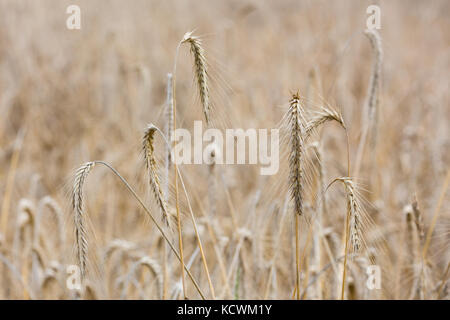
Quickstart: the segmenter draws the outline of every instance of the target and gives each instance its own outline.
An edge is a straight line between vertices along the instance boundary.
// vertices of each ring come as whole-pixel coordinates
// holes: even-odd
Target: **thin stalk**
[[[348,210],[346,217],[346,223],[345,242],[344,258],[343,271],[342,283],[341,296],[341,300],[344,300],[345,289],[346,271],[347,260],[348,250],[348,240],[349,230],[350,222],[349,224],[350,218],[350,210]]]
[[[184,182],[183,178],[180,171],[176,165],[176,161],[174,161],[174,165],[176,169],[176,174],[178,174],[187,201],[191,219],[193,224],[194,230],[199,248],[201,254],[202,260],[207,277],[211,292],[213,299],[215,299],[215,293],[210,276],[203,248],[195,219],[190,201]],[[155,126],[155,127],[159,133],[160,133],[167,145],[169,145],[167,140],[163,133],[159,128]]]
[[[299,233],[299,215],[295,213],[295,237],[296,245],[295,249],[296,261],[296,299],[299,300],[300,298],[300,261],[299,252],[300,248]]]
[[[144,210],[156,226],[158,230],[173,252],[179,261],[181,262],[181,255],[177,251],[162,228],[138,195],[136,193],[134,190],[122,176],[111,166],[107,163],[103,161],[92,161],[96,164],[101,164],[105,166],[109,169],[118,177],[128,190],[139,203]],[[206,300],[205,296],[191,273],[184,263],[182,261],[183,268],[186,272],[203,300]]]
[[[179,205],[178,184],[177,169],[177,165],[175,160],[174,165],[175,194],[176,202],[177,222],[178,238],[179,242],[180,258],[181,266],[185,265],[184,264],[183,247],[182,235],[181,220]],[[172,83],[173,92],[172,96],[173,100],[173,129],[175,134],[176,126],[176,93],[175,95],[176,89],[176,68],[178,55],[181,42],[177,46],[174,65]],[[186,300],[185,276],[184,275],[183,267],[181,267],[181,272],[183,291],[183,295]]]

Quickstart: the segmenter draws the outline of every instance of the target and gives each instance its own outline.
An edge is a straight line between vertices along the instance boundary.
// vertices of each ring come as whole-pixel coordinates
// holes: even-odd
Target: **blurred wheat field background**
[[[73,1],[0,1],[0,247],[0,299],[202,299],[348,299],[449,299],[450,227],[450,137],[449,73],[450,69],[450,5],[448,1],[223,1],[76,1],[81,9],[81,30],[66,29],[66,9]],[[178,165],[183,181],[171,167],[167,193],[159,200],[158,186],[150,186],[146,164],[153,164],[142,150],[142,137],[150,122],[164,131],[166,124],[167,74],[173,72],[177,46],[188,31],[200,37],[208,67],[208,87],[214,119],[228,128],[278,128],[300,108],[311,125],[323,105],[343,120],[324,123],[305,141],[302,157],[304,181],[292,192],[292,151],[287,141],[280,140],[280,161],[280,172],[271,176],[260,175],[258,165]],[[71,195],[76,171],[84,162],[100,160],[112,165],[133,188],[165,232],[179,254],[180,225],[184,263],[199,286],[195,286],[151,219],[121,181],[105,167],[96,164],[84,181],[83,205],[86,251],[86,271],[80,290],[67,287],[68,267],[80,264]],[[205,120],[188,42],[180,46],[176,76],[176,126],[191,129],[195,120]],[[365,129],[364,112],[377,55],[365,33],[368,5],[380,5],[382,60],[380,68],[376,129],[360,149]],[[164,179],[165,143],[157,134],[152,145],[156,176]],[[381,289],[369,290],[367,266],[376,265],[381,269]],[[360,251],[350,247],[351,229],[359,223]],[[164,201],[171,226],[166,228],[160,204]],[[347,221],[354,209],[361,215],[358,223]],[[301,194],[302,215],[297,215],[297,195]],[[298,138],[288,126],[285,134]]]

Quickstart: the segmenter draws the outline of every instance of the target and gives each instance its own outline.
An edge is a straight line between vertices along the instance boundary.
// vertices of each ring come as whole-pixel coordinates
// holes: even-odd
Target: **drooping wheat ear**
[[[143,146],[144,156],[148,171],[149,177],[149,183],[158,205],[162,213],[163,220],[170,229],[171,227],[171,222],[167,207],[167,205],[163,195],[159,177],[157,171],[157,165],[154,153],[154,136],[157,129],[153,124],[149,124],[144,134],[143,141]]]
[[[306,126],[305,135],[305,140],[308,139],[311,134],[320,126],[325,123],[329,121],[335,121],[341,125],[344,130],[346,130],[346,128],[342,115],[337,111],[326,107],[322,107],[321,111],[319,112],[310,120]]]
[[[181,43],[189,43],[191,52],[194,58],[194,66],[196,79],[197,81],[200,99],[203,107],[203,111],[207,125],[209,125],[210,121],[210,114],[211,108],[209,98],[209,93],[207,77],[207,65],[206,60],[205,51],[202,46],[201,41],[199,37],[193,35],[193,32],[189,32],[185,34]]]
[[[353,181],[349,178],[343,178],[341,181],[344,183],[347,195],[347,204],[349,212],[350,224],[350,239],[354,253],[357,253],[361,248],[361,228],[360,224],[361,216],[361,209],[359,204],[355,196],[355,189]]]
[[[83,187],[86,179],[91,169],[95,166],[95,162],[88,162],[83,165],[76,171],[73,188],[72,200],[72,204],[74,212],[74,217],[76,237],[76,242],[78,261],[79,266],[82,279],[83,279],[86,273],[87,257],[88,250],[87,231],[85,225],[84,211],[83,202]]]
[[[383,57],[383,53],[382,49],[381,38],[379,34],[376,30],[369,29],[365,31],[365,34],[369,39],[371,43],[372,49],[375,55],[375,59],[373,64],[371,76],[366,101],[369,119],[369,125],[375,130],[376,130],[379,99],[381,68]],[[376,131],[373,133],[376,134]]]
[[[144,256],[138,261],[136,263],[132,268],[135,274],[139,269],[139,267],[146,267],[153,275],[156,279],[157,281],[157,285],[158,289],[159,299],[162,299],[163,293],[163,275],[161,267],[156,260],[150,258],[146,256]]]
[[[355,255],[357,255],[363,244],[362,232],[361,228],[362,214],[362,208],[357,197],[356,191],[354,183],[350,177],[344,177],[340,178],[337,178],[330,183],[326,189],[337,180],[344,184],[347,200],[347,216],[345,224],[344,260],[342,268],[343,276],[342,274],[341,300],[345,299],[344,298],[346,283],[347,259],[349,253],[348,246],[349,238]]]
[[[304,125],[302,112],[299,95],[298,94],[294,94],[290,102],[290,106],[288,111],[289,139],[290,146],[289,161],[289,186],[291,197],[294,201],[294,209],[296,214],[300,216],[304,213],[302,208],[303,202],[302,196],[303,190],[303,176],[302,159],[304,152]]]
[[[58,204],[53,198],[49,196],[45,196],[39,201],[38,205],[34,236],[34,243],[37,244],[39,239],[40,227],[43,215],[45,211],[45,207],[49,208],[51,213],[53,213],[56,219],[57,224],[58,228],[58,236],[59,244],[60,248],[64,248],[65,241],[65,237],[63,231],[64,224],[63,219],[63,213],[60,206]]]

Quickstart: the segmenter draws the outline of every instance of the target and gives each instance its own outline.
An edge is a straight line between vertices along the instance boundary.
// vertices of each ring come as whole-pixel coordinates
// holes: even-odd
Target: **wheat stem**
[[[170,248],[173,252],[179,261],[181,261],[180,255],[175,248],[169,239],[165,232],[156,219],[151,213],[147,207],[133,189],[128,183],[120,174],[120,173],[107,163],[103,161],[92,161],[94,162],[89,162],[84,165],[79,169],[81,175],[85,177],[81,181],[83,184],[88,172],[94,165],[99,164],[103,165],[113,172],[121,181],[127,189],[133,196],[138,202],[153,222],[164,239],[168,244]],[[73,208],[82,208],[82,195],[83,185],[78,184],[80,188],[74,188],[74,198],[78,198],[73,202],[77,205]],[[202,299],[206,299],[203,293],[188,268],[183,264],[184,269],[193,283],[198,292],[202,298]],[[82,173],[86,170],[88,171],[84,174]],[[83,217],[82,210],[80,216]],[[86,169],[87,166],[90,169]],[[78,214],[76,211],[76,217]]]

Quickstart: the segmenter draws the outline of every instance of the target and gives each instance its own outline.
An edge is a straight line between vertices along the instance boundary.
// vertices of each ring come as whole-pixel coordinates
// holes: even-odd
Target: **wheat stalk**
[[[376,30],[366,30],[365,34],[369,39],[371,43],[372,49],[375,53],[375,57],[372,70],[365,102],[365,108],[362,114],[362,123],[364,127],[358,148],[356,159],[356,170],[355,174],[358,175],[360,169],[367,137],[367,136],[372,129],[372,147],[375,147],[377,130],[377,124],[380,85],[381,69],[383,54],[381,43],[381,38]]]
[[[209,156],[208,163],[209,170],[208,181],[208,189],[209,211],[209,217],[214,218],[216,213],[217,192],[216,187],[215,170],[216,172],[216,154],[217,150],[215,148],[211,148],[208,153],[208,158]],[[213,219],[215,223],[216,219]]]
[[[321,145],[317,142],[315,142],[311,145],[315,152],[316,157],[316,161],[318,172],[318,189],[316,197],[316,203],[317,217],[316,221],[319,227],[317,231],[314,235],[314,239],[313,246],[314,244],[315,262],[316,270],[321,270],[323,261],[322,260],[322,244],[319,238],[323,237],[324,216],[325,216],[327,208],[326,207],[327,202],[326,197],[326,193],[324,192],[325,184],[325,169],[323,161],[323,151]],[[323,277],[317,283],[316,287],[316,291],[319,299],[322,299],[324,285],[323,284]]]
[[[85,164],[76,171],[72,200],[75,216],[75,221],[77,236],[77,248],[80,268],[86,269],[87,243],[86,238],[86,231],[84,228],[84,223],[80,225],[80,221],[83,222],[83,210],[82,205],[83,201],[83,186],[87,175],[94,165],[99,164],[103,165],[114,173],[138,202],[155,225],[168,245],[179,261],[182,261],[180,255],[175,248],[167,235],[163,229],[147,207],[131,186],[129,184],[120,174],[117,170],[107,163],[103,161],[93,161]],[[182,265],[188,275],[202,299],[206,299],[198,284],[190,271],[183,262]],[[78,235],[82,235],[80,241],[78,239]]]
[[[375,55],[375,59],[373,64],[369,87],[367,95],[367,108],[369,116],[369,123],[375,130],[377,118],[376,118],[378,110],[379,100],[380,80],[381,68],[383,58],[383,54],[381,42],[381,38],[378,32],[372,29],[365,30],[365,34],[369,39],[371,43],[372,49]]]
[[[165,134],[167,138],[171,141],[173,133],[174,119],[173,109],[174,105],[173,94],[173,87],[172,85],[173,77],[171,73],[167,73],[167,87],[166,110],[166,121]],[[171,155],[171,151],[169,147],[170,146],[166,146],[165,172],[164,189],[165,201],[168,202],[169,200],[169,178],[170,174],[169,174],[172,163]]]
[[[190,201],[184,182],[182,175],[176,164],[174,165],[177,176],[179,176],[181,184],[187,203],[192,223],[194,228],[194,232],[197,239],[197,243],[200,251],[203,264],[210,288],[213,299],[215,299],[214,287],[213,287],[203,248],[200,237],[195,218]],[[169,143],[161,130],[154,125],[150,124],[149,126],[155,131],[157,130],[161,135],[165,142],[168,147]],[[181,221],[178,206],[178,199],[177,202],[177,215],[179,235],[180,239],[179,239],[181,244],[181,229],[180,225]]]
[[[304,144],[303,140],[304,134],[304,124],[299,95],[297,93],[292,96],[288,112],[289,144],[290,144],[289,163],[289,188],[291,197],[294,201],[295,223],[296,262],[296,294],[297,300],[300,299],[300,256],[299,252],[300,248],[299,239],[299,217],[303,215],[303,176],[302,159],[304,152]]]

